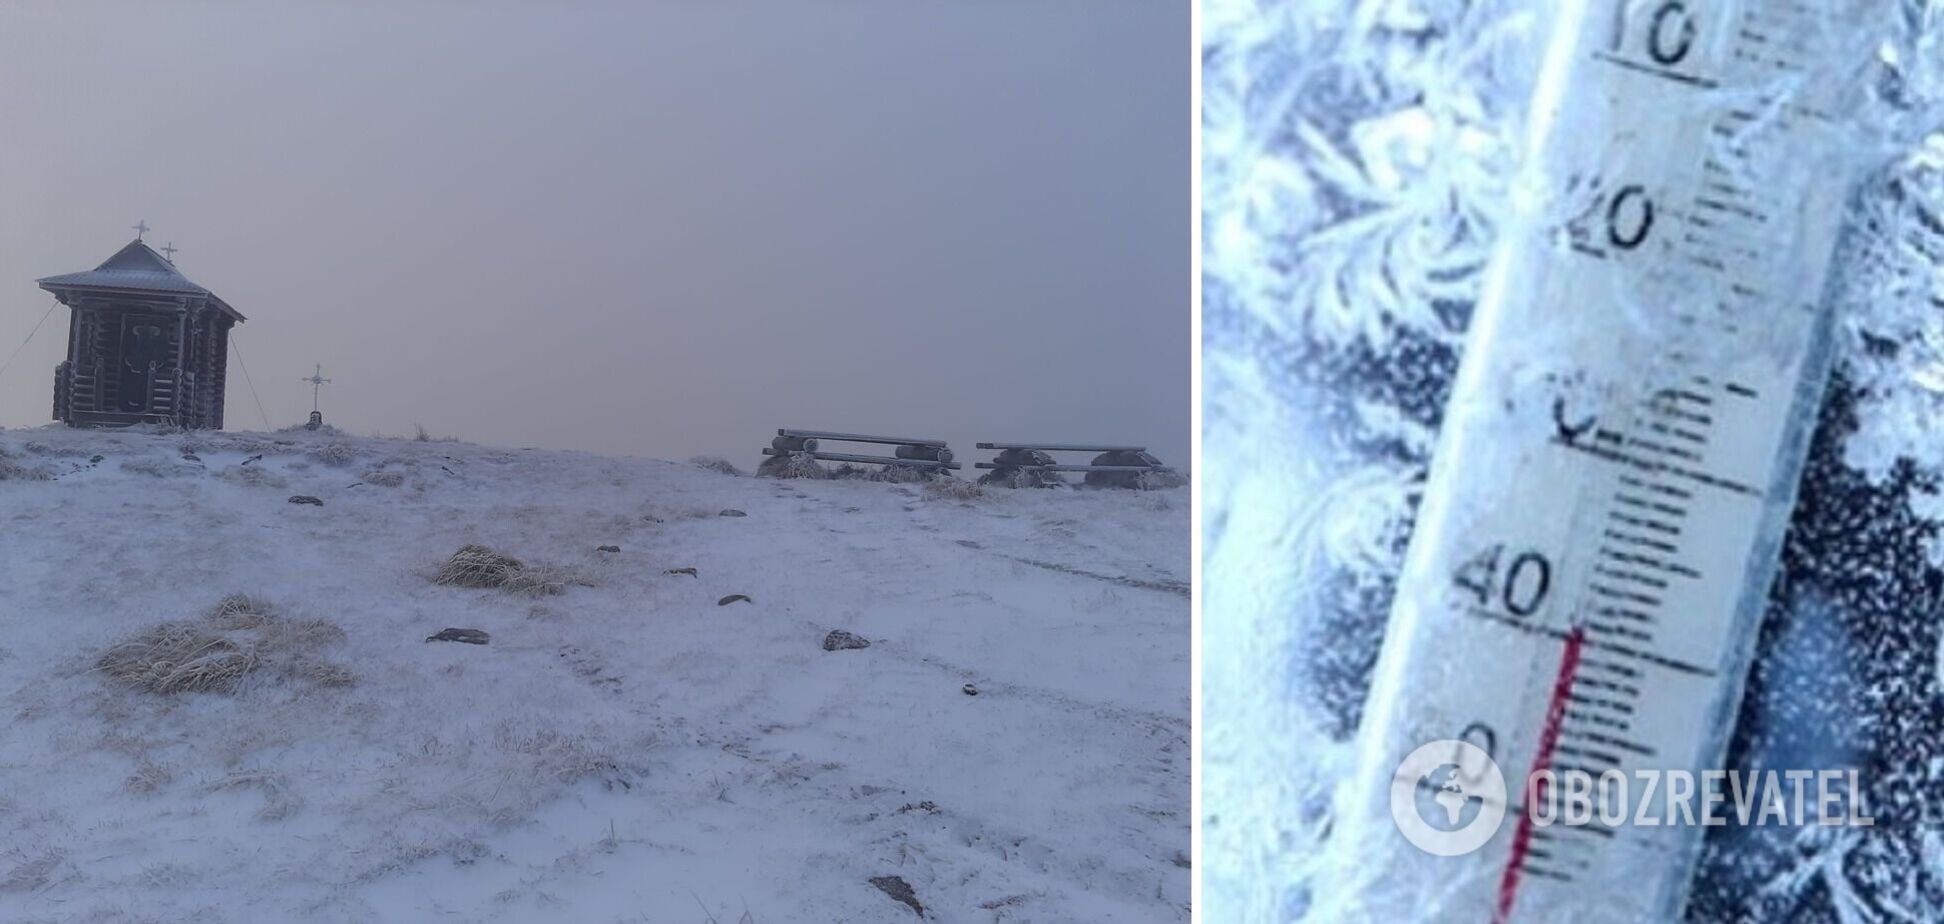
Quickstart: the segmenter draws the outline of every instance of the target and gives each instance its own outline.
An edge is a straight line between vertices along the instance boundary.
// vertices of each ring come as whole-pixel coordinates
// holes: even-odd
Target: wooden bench
[[[977,468],[991,470],[979,480],[982,484],[1050,486],[1066,483],[1056,473],[1067,472],[1085,472],[1085,484],[1106,487],[1136,487],[1144,474],[1173,471],[1143,447],[1087,444],[979,442],[976,447],[999,452],[993,461],[976,463]],[[1089,464],[1061,463],[1052,456],[1056,453],[1097,453]]]
[[[758,474],[772,473],[773,469],[789,458],[804,455],[821,461],[898,466],[939,471],[960,470],[946,441],[811,430],[779,429],[770,446],[763,449],[762,454],[769,457],[758,470]],[[846,442],[894,446],[890,456],[828,451],[821,448],[824,442]]]

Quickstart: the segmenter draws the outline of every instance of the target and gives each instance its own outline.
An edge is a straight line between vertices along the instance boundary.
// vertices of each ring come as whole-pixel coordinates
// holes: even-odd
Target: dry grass
[[[572,579],[564,573],[549,570],[527,569],[515,573],[502,586],[506,591],[531,596],[556,596],[564,593],[566,584]]]
[[[295,794],[282,774],[263,770],[240,770],[232,772],[208,785],[205,791],[212,792],[241,789],[254,789],[260,791],[265,799],[265,804],[257,813],[258,820],[267,821],[281,820],[290,816],[303,806],[303,800]]]
[[[407,479],[403,472],[380,470],[374,470],[365,473],[362,477],[362,481],[369,484],[391,488],[400,487]]]
[[[819,480],[854,480],[895,483],[921,483],[944,477],[942,472],[929,466],[913,464],[860,465],[840,463],[834,467],[825,467],[808,452],[798,452],[783,456],[767,456],[758,468],[756,474],[762,476]]]
[[[928,467],[895,464],[866,468],[843,462],[831,474],[831,478],[893,483],[920,483],[930,481],[938,476]]]
[[[24,466],[5,458],[0,458],[0,481],[14,480],[19,481],[45,481],[52,480],[54,476],[53,472],[45,467],[37,466]]]
[[[194,880],[199,874],[194,868],[183,864],[171,862],[160,862],[145,865],[135,879],[142,885],[152,889],[176,888]]]
[[[503,588],[526,568],[520,560],[496,552],[487,547],[475,544],[468,544],[459,549],[440,569],[434,580],[439,585],[485,588]]]
[[[85,457],[90,454],[89,450],[73,446],[53,446],[38,442],[30,441],[23,444],[21,448],[28,453],[37,456],[50,456],[58,458],[76,458]],[[4,458],[7,454],[4,449],[0,449],[0,458]]]
[[[609,788],[633,786],[627,779],[631,774],[620,766],[616,747],[611,743],[589,735],[565,733],[553,728],[531,728],[511,721],[500,723],[495,730],[493,745],[499,752],[524,756],[535,775],[550,778],[565,785],[589,779],[599,780]]]
[[[273,471],[257,466],[234,466],[216,470],[216,476],[231,483],[246,487],[261,487],[280,489],[288,487],[288,480]]]
[[[963,481],[953,478],[938,478],[925,485],[924,492],[929,498],[952,500],[968,500],[983,497],[985,492],[981,486],[975,483]]]
[[[16,892],[37,889],[48,882],[66,858],[66,852],[57,848],[51,848],[37,854],[23,858],[13,865],[6,875],[0,878],[0,892]]]
[[[531,566],[511,556],[502,554],[482,545],[470,544],[463,547],[444,563],[434,577],[434,582],[441,585],[496,589],[529,596],[554,596],[562,594],[570,583],[591,587],[591,582],[577,572],[551,567]]]
[[[306,660],[300,660],[293,665],[293,673],[304,680],[320,687],[338,689],[347,688],[355,684],[356,677],[348,668],[329,662]]]
[[[995,470],[988,472],[979,479],[981,484],[1017,489],[1059,487],[1069,486],[1069,482],[1060,473],[1035,470],[1016,470],[1011,471]]]
[[[166,767],[144,756],[138,758],[137,769],[124,780],[124,788],[132,793],[145,794],[156,792],[169,784],[173,779],[173,773]]]
[[[232,594],[222,599],[205,617],[205,621],[216,627],[226,629],[240,629],[255,628],[271,617],[274,612],[273,606],[266,601],[244,594]]]
[[[335,467],[345,467],[357,459],[359,453],[354,446],[342,443],[331,443],[314,448],[307,453],[308,458],[320,464]]]
[[[169,460],[153,457],[139,457],[123,461],[119,466],[123,471],[158,478],[169,478],[186,477],[199,474],[204,470],[200,466],[176,460]]]
[[[318,659],[316,652],[346,638],[341,628],[324,619],[285,619],[269,602],[239,593],[224,598],[199,620],[162,622],[115,645],[99,657],[93,666],[115,682],[138,691],[159,694],[202,692],[230,695],[240,693],[249,677],[266,672],[291,682],[335,689],[352,685],[356,677],[346,668]]]
[[[784,456],[766,456],[757,469],[757,475],[789,479],[794,478],[821,480],[832,478],[832,472],[820,464],[809,452],[797,452]]]
[[[50,468],[39,466],[27,466],[14,461],[13,457],[4,448],[0,448],[0,481],[14,480],[29,481],[43,481],[50,480],[55,476]],[[34,453],[36,444],[28,444],[29,451]]]
[[[691,464],[726,475],[739,476],[744,473],[736,466],[727,460],[720,457],[708,456],[696,456],[688,460]]]
[[[258,667],[256,653],[196,624],[165,621],[108,650],[96,663],[96,668],[122,684],[150,693],[207,692],[236,693],[245,676]]]
[[[1163,490],[1182,487],[1188,484],[1188,477],[1180,472],[1172,471],[1152,471],[1139,473],[1135,481],[1135,486],[1142,490]]]

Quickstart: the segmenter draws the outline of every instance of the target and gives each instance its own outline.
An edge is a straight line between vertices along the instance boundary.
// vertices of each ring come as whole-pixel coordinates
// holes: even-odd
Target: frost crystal
[[[1484,264],[1512,197],[1528,86],[1551,4],[1466,0],[1375,0],[1338,4],[1205,0],[1203,18],[1204,449],[1207,456],[1204,596],[1206,911],[1212,919],[1246,921],[1331,920],[1330,881],[1314,873],[1329,844],[1331,792],[1343,776],[1413,511]],[[1944,639],[1936,624],[1944,578],[1944,142],[1944,2],[1902,0],[1896,22],[1857,25],[1884,31],[1871,100],[1854,118],[1857,156],[1879,166],[1858,202],[1837,281],[1839,370],[1823,415],[1730,757],[1731,767],[1854,766],[1861,770],[1878,827],[1858,830],[1724,830],[1711,838],[1694,886],[1690,921],[1894,922],[1944,920],[1944,842],[1928,828],[1944,808]]]

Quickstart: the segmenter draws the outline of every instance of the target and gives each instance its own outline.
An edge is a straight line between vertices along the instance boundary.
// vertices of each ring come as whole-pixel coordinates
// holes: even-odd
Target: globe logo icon
[[[1416,791],[1418,814],[1429,824],[1440,831],[1453,832],[1461,830],[1475,821],[1483,808],[1482,800],[1467,794],[1459,777],[1459,766],[1447,762],[1420,778]]]
[[[1440,740],[1421,746],[1405,757],[1392,780],[1391,803],[1393,819],[1408,841],[1425,852],[1441,856],[1460,856],[1482,847],[1498,830],[1506,810],[1506,788],[1501,770],[1486,752],[1470,743],[1456,740]]]

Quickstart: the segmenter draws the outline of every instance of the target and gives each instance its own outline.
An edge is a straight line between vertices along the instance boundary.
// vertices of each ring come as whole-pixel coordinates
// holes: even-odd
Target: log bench
[[[770,446],[761,450],[767,457],[757,474],[770,474],[792,457],[804,455],[823,461],[905,467],[940,472],[960,469],[945,441],[813,430],[779,429]],[[889,456],[825,450],[822,445],[827,442],[862,443],[893,447]]]
[[[979,442],[977,448],[998,451],[993,461],[976,463],[976,468],[991,470],[980,479],[980,484],[1051,486],[1065,483],[1058,472],[1084,472],[1086,485],[1105,487],[1136,487],[1142,474],[1173,471],[1143,447],[1087,444]],[[1089,464],[1061,463],[1052,453],[1095,453]]]

